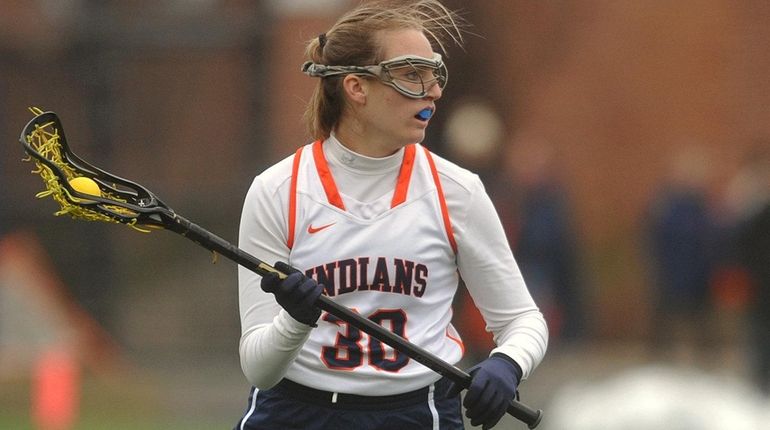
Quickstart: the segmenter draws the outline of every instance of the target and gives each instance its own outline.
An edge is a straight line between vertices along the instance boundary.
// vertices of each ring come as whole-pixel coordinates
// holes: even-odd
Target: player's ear
[[[345,93],[349,101],[356,104],[365,104],[367,94],[369,89],[368,86],[369,82],[361,76],[353,75],[353,74],[344,76],[342,85]]]

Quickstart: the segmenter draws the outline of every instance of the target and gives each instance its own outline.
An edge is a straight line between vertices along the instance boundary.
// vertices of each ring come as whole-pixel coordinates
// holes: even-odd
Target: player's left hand
[[[495,426],[505,413],[510,402],[516,394],[519,381],[522,373],[520,367],[510,358],[502,354],[497,353],[471,368],[468,373],[472,376],[472,380],[464,399],[463,404],[466,409],[466,415],[471,421],[472,426],[483,425],[483,430],[489,429]],[[453,382],[447,393],[448,398],[458,395],[463,388]]]

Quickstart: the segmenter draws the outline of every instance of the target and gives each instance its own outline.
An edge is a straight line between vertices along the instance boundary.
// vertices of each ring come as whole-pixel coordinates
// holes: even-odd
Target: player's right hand
[[[275,264],[275,268],[289,276],[282,280],[275,273],[269,273],[262,278],[261,287],[265,292],[274,294],[277,302],[296,320],[309,326],[316,327],[316,323],[320,316],[321,310],[313,304],[322,293],[323,287],[314,280],[306,276],[282,261]]]

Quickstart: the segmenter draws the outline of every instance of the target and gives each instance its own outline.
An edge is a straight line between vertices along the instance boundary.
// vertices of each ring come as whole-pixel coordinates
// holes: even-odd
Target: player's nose
[[[438,83],[439,82],[433,82],[426,92],[426,98],[430,99],[431,100],[437,100],[441,98],[443,94],[443,91],[441,87]]]

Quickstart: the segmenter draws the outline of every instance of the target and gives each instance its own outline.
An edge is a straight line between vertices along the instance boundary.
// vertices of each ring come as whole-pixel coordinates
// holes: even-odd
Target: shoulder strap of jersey
[[[320,140],[313,143],[313,149],[312,147],[313,157],[317,171],[325,193],[330,204],[344,211],[345,207],[341,196],[332,175],[323,152],[323,144]]]
[[[289,249],[293,248],[295,236],[296,215],[297,203],[297,188],[298,174],[302,153],[305,146],[301,146],[295,153],[293,163],[290,187],[288,221],[288,230],[287,245]]]
[[[404,149],[403,159],[398,177],[396,186],[391,203],[391,209],[405,202],[407,197],[411,176],[415,161],[415,148],[416,144],[409,144]]]
[[[436,186],[441,210],[447,237],[455,254],[457,253],[457,245],[455,239],[443,190],[435,163],[429,150],[425,147],[423,147],[427,159],[429,164],[434,182]]]

